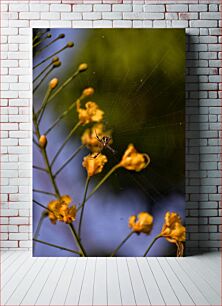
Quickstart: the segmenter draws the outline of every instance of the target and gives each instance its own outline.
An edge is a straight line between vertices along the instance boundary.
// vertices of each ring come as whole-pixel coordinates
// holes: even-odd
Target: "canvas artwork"
[[[33,256],[73,256],[77,257],[94,256],[100,257],[141,256],[184,256],[184,246],[186,234],[185,223],[185,92],[184,84],[185,54],[185,33],[183,29],[33,29]]]

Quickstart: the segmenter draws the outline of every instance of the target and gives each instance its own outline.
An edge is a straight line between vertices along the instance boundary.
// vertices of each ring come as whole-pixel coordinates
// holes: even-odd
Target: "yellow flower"
[[[82,165],[86,168],[89,177],[90,177],[101,172],[102,172],[104,166],[107,161],[108,161],[106,156],[101,154],[94,158],[93,155],[89,155],[85,157],[84,157]]]
[[[61,198],[57,200],[50,201],[48,204],[49,213],[48,216],[50,220],[55,225],[57,220],[62,222],[69,223],[73,222],[75,220],[76,216],[76,206],[74,205],[70,207],[69,206],[72,200],[70,196],[68,195],[63,195],[65,196],[61,196]]]
[[[130,228],[132,228],[133,231],[139,234],[139,233],[143,233],[148,234],[151,232],[153,224],[153,218],[150,214],[145,212],[140,212],[137,217],[135,216],[131,216],[129,219],[128,224]]]
[[[100,124],[96,124],[91,128],[86,129],[81,138],[82,144],[86,146],[93,152],[100,152],[101,148],[101,144],[98,140],[96,136],[96,133],[100,139],[103,135],[110,136],[111,136],[111,131],[103,131],[104,126],[103,125],[102,123],[98,123]],[[112,142],[112,138],[109,143],[110,145]]]
[[[94,122],[100,122],[103,118],[104,111],[103,113],[103,111],[99,109],[98,105],[94,102],[87,102],[85,105],[85,109],[80,108],[80,100],[78,100],[76,106],[77,104],[77,111],[79,116],[79,120],[82,125],[89,124],[87,123]]]
[[[150,157],[146,154],[142,153],[138,153],[133,144],[129,144],[128,147],[125,152],[120,163],[119,164],[120,167],[123,167],[127,169],[127,170],[131,170],[140,171],[147,167],[150,162]]]
[[[183,242],[185,241],[186,237],[186,228],[182,225],[180,216],[177,213],[173,212],[172,213],[168,212],[165,215],[165,222],[162,228],[162,230],[159,236],[161,237],[165,237],[169,242],[174,243],[176,244],[177,248],[177,256],[183,256],[184,247]]]

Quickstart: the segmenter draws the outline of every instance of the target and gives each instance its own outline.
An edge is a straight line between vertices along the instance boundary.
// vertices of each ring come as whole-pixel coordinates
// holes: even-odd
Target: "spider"
[[[101,139],[98,135],[96,131],[95,129],[95,131],[96,136],[97,140],[101,143],[101,148],[99,152],[97,152],[95,156],[92,157],[95,158],[103,151],[104,147],[105,148],[109,149],[114,155],[116,152],[109,144],[109,142],[110,142],[112,138],[108,136],[103,136]]]

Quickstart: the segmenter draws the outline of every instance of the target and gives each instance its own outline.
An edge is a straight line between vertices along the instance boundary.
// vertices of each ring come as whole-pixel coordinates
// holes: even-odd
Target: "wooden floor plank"
[[[202,294],[211,305],[219,305],[221,301],[220,297],[212,287],[202,278],[200,274],[195,272],[195,269],[191,268],[187,263],[187,260],[182,260],[184,261],[178,260],[178,262],[185,273],[187,273],[192,279],[192,280],[196,285]]]
[[[6,302],[16,289],[19,284],[23,282],[23,280],[28,272],[29,272],[33,265],[38,265],[38,263],[39,259],[37,258],[34,262],[33,260],[30,256],[25,263],[25,264],[18,269],[16,274],[13,275],[13,276],[8,283],[4,287],[1,292],[1,303],[4,305]]]
[[[207,254],[208,255],[204,254],[197,256],[197,260],[198,259],[203,262],[207,266],[211,269],[211,271],[217,275],[218,275],[218,269],[220,269],[221,265],[221,261],[219,260],[219,256],[214,255],[214,254],[209,253]]]
[[[93,294],[94,284],[95,272],[96,258],[94,257],[89,257],[87,261],[85,273],[81,290],[79,301],[78,305],[92,305],[93,301]]]
[[[51,272],[53,267],[54,267],[56,260],[53,258],[46,258],[46,260],[44,264],[36,277],[30,286],[30,287],[26,294],[23,298],[21,302],[21,305],[35,305],[36,300],[37,300],[39,295],[41,291],[44,287],[49,275]]]
[[[56,288],[55,289],[53,296],[51,300],[50,305],[64,305],[67,294],[73,273],[74,268],[75,269],[77,258],[68,257],[64,269],[58,283]]]
[[[28,272],[24,277],[21,283],[20,282],[16,289],[10,297],[7,302],[6,305],[20,305],[24,297],[38,274],[41,269],[45,263],[46,262],[46,258],[39,258],[38,263],[39,264],[36,264],[34,263],[31,268]]]
[[[119,282],[117,266],[117,262],[116,258],[107,258],[107,293],[108,305],[113,305],[111,306],[118,305],[122,305],[121,298],[120,290],[120,286]]]
[[[96,262],[95,275],[94,285],[93,300],[93,305],[107,305],[107,271],[106,266],[107,268],[106,262],[106,258],[100,257],[102,258],[97,258]]]
[[[22,256],[20,256],[17,261],[13,263],[6,272],[7,273],[2,273],[1,278],[1,291],[5,285],[6,286],[9,281],[10,281],[13,276],[17,274],[19,269],[21,269],[24,264],[25,264],[29,257],[29,256],[26,251],[26,253],[22,254]]]
[[[173,258],[166,258],[166,259],[174,272],[174,273],[180,277],[181,281],[189,294],[196,305],[209,305],[209,303],[199,290],[195,284],[192,280],[184,271],[181,267],[178,262],[178,260],[179,259],[171,257]]]
[[[1,265],[1,273],[5,273],[12,265],[14,265],[15,262],[16,264],[16,260],[20,258],[23,254],[22,252],[14,252],[14,254],[8,258],[6,258],[8,259],[3,262],[5,263]]]
[[[161,267],[163,272],[174,290],[175,293],[181,305],[195,305],[194,300],[193,302],[192,298],[186,290],[181,281],[179,275],[175,274],[171,267],[168,263],[166,259],[163,257],[157,258],[157,259]]]
[[[6,259],[7,261],[7,257],[8,258],[14,254],[14,252],[10,251],[4,251],[2,252],[1,250],[0,255],[0,262],[3,263]]]
[[[79,298],[83,282],[86,267],[87,259],[88,258],[78,258],[74,267],[73,272],[69,286],[67,293],[67,294],[64,305],[78,305]]]
[[[144,258],[137,258],[138,267],[139,267],[141,275],[143,279],[151,305],[165,305],[165,303],[160,290],[153,273],[148,264],[147,260]]]
[[[186,260],[187,264],[189,264],[190,268],[194,269],[197,272],[195,273],[199,273],[202,278],[213,288],[215,289],[218,294],[221,294],[221,269],[219,268],[217,274],[212,271],[209,266],[210,265],[206,265],[200,260],[193,256],[194,257],[188,258]]]
[[[146,258],[151,269],[158,284],[160,290],[165,301],[166,305],[179,305],[179,301],[173,289],[169,283],[158,262],[156,258],[148,257],[150,258]]]
[[[136,305],[136,303],[133,289],[127,264],[126,259],[127,258],[119,258],[121,257],[117,258],[117,264],[119,280],[120,284],[120,288],[122,304],[125,305]]]
[[[137,264],[136,258],[132,257],[128,258],[127,257],[127,262],[130,275],[133,288],[137,305],[150,305],[150,301],[147,294],[146,288],[145,288],[143,279],[141,276],[139,268]]]
[[[56,286],[62,273],[67,258],[56,258],[56,262],[54,268],[49,276],[49,277],[36,301],[35,305],[50,305],[50,302],[54,292]]]

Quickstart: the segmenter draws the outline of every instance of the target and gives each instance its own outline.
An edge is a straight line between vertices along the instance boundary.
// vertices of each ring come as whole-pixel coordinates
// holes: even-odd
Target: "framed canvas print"
[[[185,33],[183,29],[33,29],[33,256],[94,256],[98,257],[131,256],[183,256],[186,230],[184,225],[185,213],[185,98],[184,80],[185,58]]]

